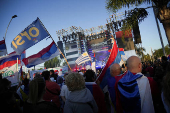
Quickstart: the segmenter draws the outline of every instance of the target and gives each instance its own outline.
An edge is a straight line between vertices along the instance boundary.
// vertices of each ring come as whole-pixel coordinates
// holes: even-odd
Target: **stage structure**
[[[57,31],[56,32],[58,36],[59,41],[58,43],[63,46],[63,52],[68,62],[72,69],[78,68],[75,64],[75,60],[83,53],[87,51],[92,61],[96,60],[96,68],[100,68],[105,66],[105,62],[106,63],[110,53],[109,51],[112,47],[112,38],[116,39],[118,47],[120,48],[124,48],[126,52],[127,51],[130,50],[134,50],[134,43],[135,42],[135,44],[141,43],[141,39],[140,34],[135,34],[140,30],[136,31],[130,30],[125,32],[125,36],[123,41],[122,38],[123,33],[120,29],[128,12],[125,11],[125,13],[114,14],[109,17],[109,19],[106,19],[107,23],[106,25],[96,26],[98,27],[93,27],[89,29],[83,29],[80,27],[72,26],[68,28]],[[82,66],[78,66],[79,69]],[[135,41],[134,41],[133,40],[133,36],[134,38]],[[133,31],[133,35],[132,36],[132,31]],[[88,63],[91,64],[91,62]]]
[[[65,29],[64,29],[57,31],[58,39],[59,39],[58,44],[60,41],[60,46],[62,41],[63,43],[62,47],[63,45],[64,54],[67,59],[68,62],[72,69],[74,69],[76,68],[75,61],[81,54],[87,51],[92,61],[95,60],[96,62],[96,67],[100,67],[104,66],[110,53],[107,51],[110,50],[112,46],[110,36],[111,38],[111,35],[106,26],[100,26],[93,28],[83,30],[81,27],[77,27],[73,26],[72,27]],[[86,62],[86,65],[91,65],[91,62]],[[79,68],[85,67],[83,66],[76,66]],[[97,32],[94,32],[95,31]]]

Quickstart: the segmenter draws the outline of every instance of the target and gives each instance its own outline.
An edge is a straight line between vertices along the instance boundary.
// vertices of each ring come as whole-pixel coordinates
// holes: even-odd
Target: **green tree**
[[[60,57],[56,57],[52,59],[47,61],[44,63],[44,67],[48,68],[59,67],[61,62],[62,61],[58,58]]]
[[[146,52],[146,50],[144,47],[140,48],[142,47],[137,47],[135,44],[135,50],[137,55],[141,57],[143,57],[141,56],[145,54],[142,52]]]
[[[123,25],[121,29],[124,31],[132,28],[133,25],[134,27],[137,23],[138,21],[139,23],[142,22],[148,15],[148,13],[146,9],[151,8],[152,8],[152,1],[156,10],[154,11],[157,11],[156,17],[158,18],[163,25],[169,44],[170,47],[170,4],[169,6],[170,2],[169,0],[106,0],[106,7],[108,10],[109,11],[116,13],[119,9],[124,8],[129,8],[131,6],[136,6],[136,8],[132,9],[129,13],[125,14],[126,17],[123,23]],[[141,8],[137,8],[142,4],[146,4],[150,5],[149,7]]]
[[[148,54],[144,55],[143,56],[144,61],[151,61],[152,60],[150,55]]]
[[[162,48],[158,48],[160,49],[154,50],[153,56],[154,54],[154,58],[156,58],[156,59],[160,57],[164,56]],[[170,53],[170,48],[167,44],[165,47],[165,51],[166,55],[169,55]]]
[[[62,66],[66,66],[67,64],[67,62],[63,62]]]

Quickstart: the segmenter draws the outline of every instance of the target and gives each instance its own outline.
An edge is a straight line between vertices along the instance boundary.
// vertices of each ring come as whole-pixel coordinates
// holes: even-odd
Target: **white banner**
[[[30,79],[33,80],[33,78],[34,78],[36,73],[39,73],[40,74],[44,71],[46,71],[46,69],[41,69],[43,70],[36,70],[30,71]]]
[[[17,64],[15,64],[9,68],[2,74],[2,78],[7,78],[10,82],[11,80],[11,86],[13,86],[18,85],[19,81],[19,79],[17,69]]]
[[[48,71],[53,70],[55,70],[53,71],[58,70],[57,72],[59,76],[62,76],[66,73],[68,73],[68,66],[65,66],[61,67],[49,68],[46,70],[50,70]]]

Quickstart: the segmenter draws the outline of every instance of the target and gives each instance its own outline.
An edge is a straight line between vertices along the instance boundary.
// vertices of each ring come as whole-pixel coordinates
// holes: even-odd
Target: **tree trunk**
[[[159,17],[158,18],[163,25],[167,38],[169,45],[170,48],[170,8],[169,10],[166,6],[161,10],[159,12]]]
[[[163,20],[162,22],[164,29],[166,33],[167,38],[169,45],[170,48],[170,19],[168,20]]]

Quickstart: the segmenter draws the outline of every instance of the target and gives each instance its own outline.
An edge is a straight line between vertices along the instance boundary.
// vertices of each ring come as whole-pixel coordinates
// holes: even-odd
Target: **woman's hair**
[[[70,92],[71,91],[80,90],[85,88],[85,82],[83,76],[78,73],[71,73],[67,75],[65,79],[66,84]]]
[[[48,71],[44,71],[42,72],[42,76],[43,76],[45,80],[49,80],[50,76],[50,72]]]
[[[166,101],[170,104],[170,71],[168,71],[165,76],[163,82],[163,93]]]
[[[54,74],[54,70],[50,70],[51,73]]]
[[[38,73],[35,73],[35,77],[33,78],[43,77],[39,74],[41,73],[36,72]]]
[[[42,96],[45,91],[45,82],[43,78],[41,77],[42,78],[39,77],[37,78],[36,78],[30,82],[29,87],[29,100],[34,104],[35,104],[40,100]]]
[[[87,70],[84,75],[86,83],[87,82],[94,82],[95,74],[96,73],[92,70]]]

